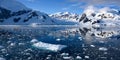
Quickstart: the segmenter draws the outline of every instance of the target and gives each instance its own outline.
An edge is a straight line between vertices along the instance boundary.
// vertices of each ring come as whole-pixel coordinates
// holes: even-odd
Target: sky
[[[116,9],[120,10],[120,2],[119,4],[120,0],[17,0],[19,1],[28,7],[38,11],[44,12],[50,14],[58,12],[68,12],[80,14],[84,12],[84,11],[87,7],[92,6],[99,8],[107,7]]]

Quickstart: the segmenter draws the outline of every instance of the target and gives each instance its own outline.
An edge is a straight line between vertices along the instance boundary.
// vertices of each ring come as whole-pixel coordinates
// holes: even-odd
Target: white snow
[[[45,43],[40,41],[38,42],[33,44],[32,46],[37,48],[42,49],[53,51],[57,52],[58,51],[62,50],[64,48],[68,46],[64,45],[55,44]]]

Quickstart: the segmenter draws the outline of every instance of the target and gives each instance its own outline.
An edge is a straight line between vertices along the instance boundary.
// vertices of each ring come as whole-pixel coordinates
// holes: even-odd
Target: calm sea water
[[[0,26],[0,59],[9,60],[120,60],[120,29],[117,27],[107,27],[93,28],[95,27],[88,28],[84,27],[68,26],[40,26],[36,27],[26,26]],[[44,47],[34,47],[32,42],[31,44],[31,42],[33,39],[38,41],[37,42],[43,42],[43,46],[45,42],[46,46],[48,45],[46,44],[59,45],[65,45],[66,47],[61,49],[61,50],[56,51],[52,51],[51,49],[47,49]],[[55,46],[53,49],[56,48]],[[37,41],[33,41],[35,42]],[[42,49],[43,48],[45,49]]]

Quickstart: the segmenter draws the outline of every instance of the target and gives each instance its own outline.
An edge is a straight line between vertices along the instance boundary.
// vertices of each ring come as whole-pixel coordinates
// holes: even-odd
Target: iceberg
[[[38,42],[33,44],[32,46],[40,49],[48,50],[56,52],[61,50],[66,47],[68,46],[64,45],[55,44],[45,43],[40,41]]]

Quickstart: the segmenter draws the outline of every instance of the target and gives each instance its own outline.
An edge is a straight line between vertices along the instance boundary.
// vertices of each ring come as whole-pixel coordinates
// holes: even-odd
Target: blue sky
[[[17,0],[21,2],[28,7],[33,9],[36,10],[50,14],[52,13],[61,12],[65,12],[66,11],[74,13],[81,14],[87,6],[92,5],[98,7],[98,8],[107,7],[113,8],[120,9],[119,5],[120,5],[119,1],[120,2],[119,0]]]

